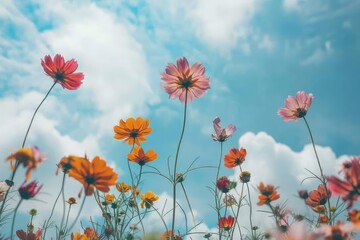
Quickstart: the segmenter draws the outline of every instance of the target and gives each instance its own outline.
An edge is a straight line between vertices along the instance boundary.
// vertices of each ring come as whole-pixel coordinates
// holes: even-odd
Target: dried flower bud
[[[248,171],[244,171],[240,173],[240,176],[239,176],[242,183],[247,183],[249,182],[251,177],[251,173]]]

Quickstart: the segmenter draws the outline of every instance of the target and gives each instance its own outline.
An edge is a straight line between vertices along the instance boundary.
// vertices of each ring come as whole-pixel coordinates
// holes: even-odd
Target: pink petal
[[[219,117],[216,117],[213,121],[213,126],[217,136],[220,136],[221,132],[221,125],[220,123],[221,121]]]

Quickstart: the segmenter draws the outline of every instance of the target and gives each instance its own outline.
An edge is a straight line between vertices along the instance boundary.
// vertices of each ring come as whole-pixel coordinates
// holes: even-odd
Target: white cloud
[[[211,0],[202,0],[200,1],[195,1],[194,4],[189,4],[187,10],[190,17],[192,25],[199,40],[213,48],[225,51],[227,51],[235,47],[240,42],[246,42],[247,35],[251,32],[251,28],[249,25],[252,18],[255,14],[259,3],[258,1],[230,0],[223,1]]]
[[[332,46],[331,41],[325,41],[324,46],[321,48],[316,49],[312,54],[303,60],[301,62],[302,65],[309,65],[321,62],[322,61],[328,57],[333,53],[333,49]]]
[[[298,11],[300,10],[299,1],[300,0],[284,0],[283,2],[283,6],[285,10],[290,11]]]

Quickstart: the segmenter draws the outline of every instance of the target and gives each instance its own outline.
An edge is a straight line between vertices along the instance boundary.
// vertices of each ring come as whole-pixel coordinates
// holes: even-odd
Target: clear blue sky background
[[[248,158],[253,161],[254,186],[263,179],[281,186],[285,181],[278,172],[284,169],[282,155],[266,152],[285,146],[289,163],[296,171],[289,173],[299,185],[292,188],[300,188],[298,179],[305,174],[303,168],[311,165],[298,162],[297,155],[313,159],[305,126],[302,121],[286,123],[276,114],[288,95],[293,95],[299,90],[313,93],[315,97],[307,116],[316,142],[323,151],[323,164],[334,173],[338,170],[340,159],[359,154],[360,133],[359,88],[360,43],[359,39],[360,3],[356,1],[342,0],[227,1],[167,1],[163,0],[145,1],[19,1],[1,0],[0,9],[0,126],[2,135],[0,142],[3,159],[20,146],[32,113],[52,83],[51,79],[44,75],[39,60],[46,55],[63,54],[66,59],[75,58],[85,76],[82,87],[76,91],[69,91],[56,86],[35,120],[28,142],[28,146],[37,145],[48,155],[47,163],[33,176],[48,185],[45,197],[53,198],[52,188],[61,181],[50,175],[61,155],[89,153],[90,158],[98,154],[109,161],[119,172],[120,180],[130,180],[126,168],[126,155],[130,148],[113,138],[112,127],[122,118],[141,116],[150,119],[153,130],[143,148],[153,148],[159,155],[159,159],[151,164],[166,173],[166,160],[169,156],[173,161],[181,128],[183,105],[177,100],[170,100],[161,86],[160,74],[169,62],[175,62],[178,57],[186,56],[190,63],[202,62],[211,81],[211,88],[202,99],[197,99],[189,105],[188,120],[178,168],[183,171],[198,156],[198,166],[216,165],[219,158],[219,144],[211,140],[213,118],[218,115],[224,124],[232,123],[238,127],[236,133],[224,146],[224,152],[243,143],[255,143],[244,147],[253,149]],[[200,220],[207,219],[205,223],[210,227],[216,226],[215,216],[208,206],[212,204],[207,186],[211,185],[216,172],[213,168],[192,173],[185,182]],[[170,194],[170,185],[156,176],[147,175],[142,188]],[[0,179],[8,178],[8,165],[1,162]],[[284,199],[293,197],[296,192],[284,187]],[[260,132],[264,132],[269,143],[263,147]],[[229,176],[235,172],[222,168],[221,173]],[[268,179],[263,172],[256,175],[256,171],[274,172]],[[47,183],[43,176],[55,178]],[[73,181],[75,192],[81,187]],[[261,158],[266,166],[256,163]]]

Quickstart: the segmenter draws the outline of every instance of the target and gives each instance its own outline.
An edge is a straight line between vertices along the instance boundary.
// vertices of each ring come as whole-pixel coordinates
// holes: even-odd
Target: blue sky
[[[3,0],[0,9],[0,100],[1,112],[0,127],[2,132],[0,153],[4,158],[19,147],[32,113],[52,83],[42,70],[39,60],[46,55],[60,53],[67,59],[76,58],[85,77],[82,87],[76,91],[67,91],[57,85],[37,116],[28,140],[28,146],[37,145],[48,155],[47,163],[33,175],[40,180],[45,176],[49,179],[44,188],[50,206],[54,195],[52,187],[61,181],[51,174],[57,161],[64,155],[88,153],[90,157],[100,155],[117,169],[121,180],[129,180],[126,170],[126,157],[129,147],[113,139],[113,126],[122,118],[141,116],[150,119],[153,131],[144,147],[153,149],[159,153],[159,159],[152,165],[166,172],[166,159],[174,157],[181,128],[183,105],[177,100],[170,100],[161,86],[160,74],[169,62],[175,62],[178,57],[186,56],[190,63],[202,62],[211,81],[211,88],[203,98],[195,100],[189,106],[187,127],[180,157],[179,169],[184,170],[194,158],[199,157],[198,166],[216,165],[219,158],[219,145],[211,140],[213,118],[218,115],[225,124],[232,123],[238,127],[234,136],[224,144],[224,152],[240,144],[249,150],[248,167],[254,174],[252,186],[263,180],[280,186],[279,190],[284,198],[294,198],[294,188],[299,189],[301,177],[306,177],[304,167],[312,167],[317,170],[309,144],[310,140],[303,121],[286,123],[276,114],[288,95],[293,95],[299,90],[313,93],[315,97],[307,116],[325,168],[331,173],[336,173],[341,161],[359,153],[360,135],[359,86],[360,43],[359,39],[360,3],[348,0],[229,1],[204,0],[196,1],[54,1],[17,1]],[[212,204],[207,188],[215,178],[215,169],[204,169],[190,175],[186,181],[199,221],[216,217],[208,205]],[[170,184],[155,180],[157,176],[145,176],[143,190],[151,189],[160,194],[170,194]],[[1,162],[0,179],[8,178],[7,163]],[[222,168],[221,174],[236,177],[236,172]],[[206,220],[204,228],[216,227],[216,221]],[[81,187],[73,181],[69,180],[75,193]],[[286,174],[282,172],[285,166],[292,170]],[[299,185],[281,187],[286,182]]]

